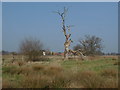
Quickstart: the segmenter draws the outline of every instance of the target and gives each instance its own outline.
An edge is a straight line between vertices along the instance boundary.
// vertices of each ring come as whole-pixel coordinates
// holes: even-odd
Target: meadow
[[[18,55],[14,58],[17,59],[13,62],[15,63],[11,63],[11,56],[9,55],[3,55],[4,61],[3,65],[2,66],[2,87],[5,88],[117,88],[118,86],[118,57],[116,56],[96,56],[92,57],[92,56],[87,57],[87,60],[82,60],[79,58],[71,58],[68,60],[64,60],[63,57],[59,56],[50,56],[42,57],[40,61],[32,62],[27,62],[23,60],[20,59],[21,56]]]

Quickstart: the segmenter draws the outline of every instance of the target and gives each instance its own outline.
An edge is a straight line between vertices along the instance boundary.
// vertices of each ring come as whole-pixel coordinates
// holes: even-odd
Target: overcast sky
[[[77,3],[69,2],[65,3],[64,1],[63,3],[57,2],[58,3],[50,2],[45,3],[39,2],[34,3],[32,2],[27,2],[19,3],[21,2],[16,3],[8,2],[4,2],[2,7],[2,25],[3,23],[2,30],[3,39],[2,42],[3,46],[3,50],[10,51],[18,51],[20,42],[25,38],[28,37],[32,37],[38,39],[44,44],[44,48],[48,48],[52,51],[60,52],[64,51],[64,47],[63,43],[65,42],[65,38],[61,28],[61,20],[60,16],[52,12],[58,10],[62,11],[64,6],[69,8],[66,19],[66,24],[69,25],[73,25],[75,26],[71,28],[71,34],[72,34],[71,38],[74,42],[72,43],[70,48],[71,48],[80,42],[77,41],[81,38],[84,38],[84,35],[94,35],[98,37],[102,38],[104,47],[103,51],[106,52],[118,52],[118,3],[116,2],[88,2],[75,2]]]

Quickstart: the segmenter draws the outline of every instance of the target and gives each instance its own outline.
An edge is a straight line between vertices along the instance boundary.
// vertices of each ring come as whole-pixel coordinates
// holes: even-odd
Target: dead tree
[[[73,54],[75,59],[75,55],[76,55],[80,56],[82,60],[88,59],[86,57],[86,55],[85,57],[83,53],[86,53],[84,52],[80,49],[74,51],[74,50],[69,49],[69,53]]]
[[[58,11],[54,13],[57,13],[59,16],[60,14],[60,16],[62,20],[62,29],[64,33],[65,38],[64,49],[64,58],[68,59],[69,47],[71,43],[72,42],[74,42],[70,39],[71,35],[69,32],[70,32],[70,26],[71,28],[70,24],[68,27],[65,23],[65,20],[66,14],[68,10],[68,9],[64,7],[64,11],[62,12]]]

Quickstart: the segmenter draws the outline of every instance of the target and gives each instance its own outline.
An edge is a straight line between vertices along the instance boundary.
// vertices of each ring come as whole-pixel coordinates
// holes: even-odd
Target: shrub
[[[38,59],[38,57],[42,55],[42,50],[41,52],[43,45],[40,41],[41,40],[38,40],[34,38],[27,38],[23,40],[20,44],[20,52],[24,55],[28,56],[28,60],[33,61],[39,60]]]

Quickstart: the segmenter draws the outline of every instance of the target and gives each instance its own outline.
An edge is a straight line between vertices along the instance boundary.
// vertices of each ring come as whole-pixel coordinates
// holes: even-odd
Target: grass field
[[[2,79],[3,77],[2,86],[4,88],[117,88],[118,86],[118,60],[117,56],[104,56],[88,57],[88,59],[86,60],[75,59],[73,58],[69,60],[63,60],[63,58],[59,56],[50,56],[41,61],[33,62],[29,62],[21,61],[20,56],[18,56],[16,57],[16,61],[13,63],[9,62],[11,61],[10,56],[4,56],[2,57],[6,60],[5,61],[2,67]]]

